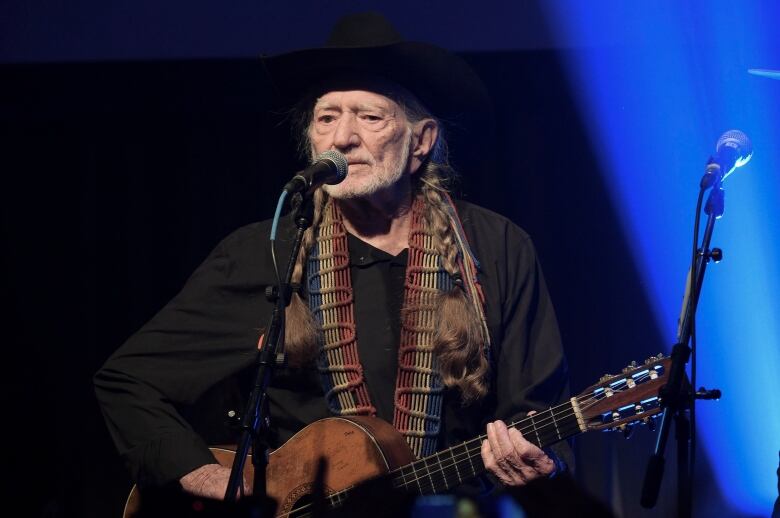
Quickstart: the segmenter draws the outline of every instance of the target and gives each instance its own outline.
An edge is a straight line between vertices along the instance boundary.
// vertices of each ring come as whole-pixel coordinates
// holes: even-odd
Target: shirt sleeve
[[[96,392],[109,431],[133,478],[141,487],[160,486],[173,482],[201,465],[216,462],[204,442],[179,413],[181,406],[192,404],[211,386],[253,363],[262,326],[266,325],[270,306],[263,296],[264,282],[255,272],[263,271],[262,258],[253,248],[260,249],[260,240],[250,237],[259,230],[252,228],[232,235],[220,244],[197,269],[177,296],[112,355],[94,377]]]

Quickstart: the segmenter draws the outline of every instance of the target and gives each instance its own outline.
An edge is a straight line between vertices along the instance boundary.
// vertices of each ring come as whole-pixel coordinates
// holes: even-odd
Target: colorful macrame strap
[[[398,371],[395,392],[394,426],[406,439],[415,455],[421,457],[435,453],[440,429],[444,387],[439,372],[437,359],[433,351],[433,339],[437,323],[437,302],[439,293],[451,290],[456,283],[461,285],[481,319],[485,340],[484,350],[489,360],[490,349],[489,338],[484,312],[484,298],[477,278],[478,264],[470,249],[451,199],[445,199],[451,227],[457,239],[459,276],[450,276],[445,270],[424,216],[425,202],[419,197],[413,204],[400,339]],[[376,411],[370,400],[358,354],[356,339],[353,300],[346,232],[337,204],[329,201],[323,211],[323,217],[307,261],[307,282],[310,308],[321,329],[318,365],[328,407],[336,415],[375,415]]]

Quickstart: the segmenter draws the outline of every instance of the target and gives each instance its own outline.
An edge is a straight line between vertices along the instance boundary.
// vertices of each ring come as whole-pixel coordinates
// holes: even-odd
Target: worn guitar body
[[[323,472],[324,490],[326,494],[335,493],[386,473],[390,470],[412,462],[414,457],[403,436],[396,431],[393,426],[380,419],[371,417],[335,417],[321,420],[311,424],[299,432],[280,448],[271,453],[267,470],[267,493],[278,503],[277,516],[289,516],[293,509],[302,506],[295,504],[312,492],[320,460],[325,459],[327,463]]]
[[[369,417],[333,417],[314,422],[300,431],[281,447],[270,454],[266,474],[267,494],[278,504],[276,516],[288,517],[305,515],[318,473],[322,473],[322,482],[325,495],[333,494],[384,474],[393,469],[412,462],[414,457],[405,439],[391,425],[380,419]],[[141,518],[142,498],[137,488],[133,488],[125,507],[124,518]],[[235,456],[235,451],[222,447],[212,447],[211,450],[220,464],[231,467]],[[244,472],[245,477],[251,484],[254,476],[252,461],[247,459]],[[320,470],[320,464],[323,460],[327,463]]]

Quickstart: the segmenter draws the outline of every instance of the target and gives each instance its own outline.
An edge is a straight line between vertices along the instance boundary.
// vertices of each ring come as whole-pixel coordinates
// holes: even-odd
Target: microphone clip
[[[720,165],[714,157],[710,157],[705,168],[705,173],[702,177],[700,183],[700,189],[703,191],[721,183],[722,179],[722,170]]]

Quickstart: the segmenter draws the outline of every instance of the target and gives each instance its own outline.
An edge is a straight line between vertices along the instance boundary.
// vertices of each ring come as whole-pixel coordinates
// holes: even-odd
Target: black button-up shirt
[[[404,281],[408,255],[408,249],[394,256],[374,247],[349,233],[348,238],[351,278],[355,302],[354,307],[358,351],[370,397],[377,411],[377,416],[392,423],[394,408],[394,392],[397,371],[401,321],[400,315],[404,294]]]

